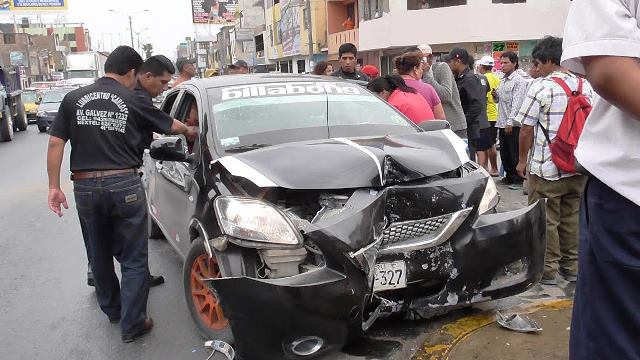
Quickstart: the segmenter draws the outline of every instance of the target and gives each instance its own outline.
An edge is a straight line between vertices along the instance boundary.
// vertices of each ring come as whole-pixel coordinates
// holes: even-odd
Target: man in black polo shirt
[[[467,124],[467,136],[471,160],[475,161],[476,156],[475,151],[481,152],[487,150],[490,145],[490,125],[487,118],[486,107],[486,100],[487,88],[481,81],[471,70],[469,66],[472,63],[472,59],[466,50],[459,48],[453,48],[449,54],[445,56],[445,60],[454,74],[462,106]]]
[[[83,235],[93,258],[91,264],[94,276],[98,303],[111,322],[120,322],[123,342],[131,342],[151,330],[154,321],[147,317],[146,309],[149,287],[148,252],[147,204],[138,169],[142,164],[142,154],[151,131],[175,134],[179,133],[191,138],[195,134],[194,130],[171,118],[150,116],[142,113],[131,90],[136,86],[136,73],[143,63],[142,58],[134,49],[121,45],[111,53],[105,64],[106,75],[93,84],[70,92],[63,100],[56,118],[51,127],[47,158],[49,181],[48,203],[51,210],[62,217],[61,205],[68,209],[65,195],[60,186],[60,171],[66,140],[71,142],[70,166],[74,183],[74,195]],[[113,265],[113,256],[121,264],[122,282],[120,287]]]
[[[357,48],[354,44],[350,43],[343,43],[339,48],[339,58],[340,68],[331,74],[331,76],[338,77],[343,79],[352,80],[369,81],[369,77],[361,72],[356,70],[357,58]]]

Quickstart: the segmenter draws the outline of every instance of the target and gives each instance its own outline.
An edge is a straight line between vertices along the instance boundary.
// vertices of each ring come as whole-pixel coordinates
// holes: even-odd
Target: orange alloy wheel
[[[203,279],[222,278],[218,264],[215,258],[211,258],[206,254],[202,254],[196,258],[192,265],[190,277],[191,293],[192,298],[195,309],[206,326],[216,330],[220,330],[228,326],[228,320],[224,315],[220,302],[215,295],[211,292]]]

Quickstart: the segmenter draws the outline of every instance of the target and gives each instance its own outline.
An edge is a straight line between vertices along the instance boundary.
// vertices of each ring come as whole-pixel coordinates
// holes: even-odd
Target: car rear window
[[[346,83],[314,82],[292,82],[239,86],[211,89],[209,96],[214,99],[213,114],[218,138],[223,149],[240,145],[256,144],[273,145],[277,143],[346,136],[374,136],[411,133],[417,131],[411,122],[387,104],[358,85]]]

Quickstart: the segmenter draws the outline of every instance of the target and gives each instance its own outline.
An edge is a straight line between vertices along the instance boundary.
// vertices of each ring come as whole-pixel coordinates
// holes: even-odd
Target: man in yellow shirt
[[[498,133],[498,130],[495,126],[498,116],[498,108],[494,98],[495,93],[500,84],[500,78],[493,73],[492,71],[494,64],[494,59],[490,56],[485,56],[480,60],[478,62],[478,72],[487,78],[490,90],[487,94],[487,114],[488,120],[491,126],[491,148],[487,150],[490,164],[490,174],[493,176],[498,176],[496,141]]]

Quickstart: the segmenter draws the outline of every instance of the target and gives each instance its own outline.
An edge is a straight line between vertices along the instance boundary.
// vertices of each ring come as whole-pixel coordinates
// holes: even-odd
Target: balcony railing
[[[357,29],[348,30],[332,34],[329,34],[328,45],[328,50],[329,54],[337,54],[340,46],[345,43],[352,43],[358,47],[359,37],[358,27]]]

